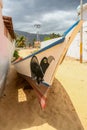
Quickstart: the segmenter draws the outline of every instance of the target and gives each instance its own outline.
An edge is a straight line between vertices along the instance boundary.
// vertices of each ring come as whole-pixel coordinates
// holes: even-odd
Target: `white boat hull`
[[[44,74],[41,74],[43,76],[38,78],[42,78],[43,81],[43,83],[49,84],[48,85],[52,85],[52,82],[53,82],[54,77],[56,69],[57,69],[58,65],[60,64],[64,57],[71,43],[80,29],[82,24],[82,21],[81,21],[76,25],[76,27],[73,28],[69,33],[68,35],[66,35],[66,37],[62,38],[61,39],[53,44],[51,44],[45,47],[45,48],[43,48],[37,52],[33,54],[28,56],[20,61],[21,61],[17,62],[14,63],[14,65],[18,73],[22,74],[22,75],[25,75],[31,77],[31,78],[35,78],[37,81],[38,82],[37,76],[38,76],[39,71],[37,71],[37,76],[35,75],[36,72],[35,70],[34,71],[32,70],[31,63],[32,62],[32,58],[35,58],[33,61],[35,61],[37,59],[38,66],[39,65],[41,70],[42,70],[42,73],[43,73],[43,67],[41,66],[41,61],[43,58],[47,58],[47,60],[50,60],[50,62],[48,66],[45,70]],[[32,71],[35,72],[35,73],[33,73],[33,75],[32,75]],[[50,58],[49,58],[50,57]],[[36,68],[35,68],[36,69]],[[40,72],[41,73],[41,72]]]

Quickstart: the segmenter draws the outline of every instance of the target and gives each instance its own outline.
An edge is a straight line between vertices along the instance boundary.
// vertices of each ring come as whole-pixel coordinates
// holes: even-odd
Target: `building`
[[[35,41],[34,44],[34,48],[40,48],[41,44],[40,46],[41,42],[39,41]]]
[[[83,45],[82,50],[82,57],[83,61],[87,61],[87,3],[83,5],[83,21],[84,19],[83,26],[82,41],[82,47]],[[75,39],[73,41],[68,50],[67,55],[77,59],[80,59],[80,32],[77,33],[79,34],[77,34]],[[78,6],[77,8],[78,20],[80,17],[80,6]]]
[[[0,33],[4,34],[11,42],[15,39],[15,36],[13,28],[12,18],[7,16],[2,16],[2,9],[3,7],[2,0],[0,0]]]
[[[4,34],[12,43],[15,38],[15,36],[13,28],[12,18],[7,16],[3,16],[4,28]]]

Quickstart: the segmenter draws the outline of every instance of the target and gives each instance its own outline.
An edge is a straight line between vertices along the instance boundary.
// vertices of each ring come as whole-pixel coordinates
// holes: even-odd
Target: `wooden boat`
[[[36,52],[30,55],[29,55],[21,60],[17,61],[16,61],[13,63],[17,72],[23,76],[34,89],[36,93],[37,94],[42,108],[44,108],[46,106],[46,102],[47,94],[49,90],[49,89],[52,84],[55,74],[56,70],[63,60],[69,47],[76,35],[80,29],[82,25],[83,22],[81,21],[77,21],[74,25],[69,28],[63,35],[63,36],[56,41],[47,45]]]

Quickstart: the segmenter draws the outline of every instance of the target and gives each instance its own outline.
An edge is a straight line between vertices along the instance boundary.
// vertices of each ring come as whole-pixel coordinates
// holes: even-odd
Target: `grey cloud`
[[[54,32],[62,32],[70,26],[77,18],[77,16],[76,9],[80,2],[80,0],[48,0],[50,1],[44,0],[8,0],[3,0],[4,5],[3,14],[6,15],[11,16],[13,20],[14,29],[18,29],[23,31],[33,32],[35,31],[34,27],[33,27],[35,23],[41,23],[41,30],[40,28],[41,33],[45,33],[45,32],[49,33]],[[65,13],[60,14],[60,11],[65,12]],[[87,1],[87,0],[84,0],[84,4]],[[46,16],[49,15],[49,14],[53,16],[49,16],[51,17]],[[57,14],[54,13],[55,12],[57,12]],[[68,14],[66,13],[67,11],[68,13]],[[56,14],[58,16],[56,17]],[[55,18],[54,16],[53,15],[55,15]]]

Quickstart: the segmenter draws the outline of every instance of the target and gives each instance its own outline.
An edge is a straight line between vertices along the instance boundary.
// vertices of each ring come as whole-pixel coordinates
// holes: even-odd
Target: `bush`
[[[14,58],[15,56],[15,59],[19,58],[19,54],[17,50],[15,50],[13,56]]]

